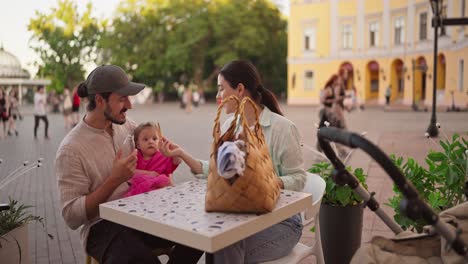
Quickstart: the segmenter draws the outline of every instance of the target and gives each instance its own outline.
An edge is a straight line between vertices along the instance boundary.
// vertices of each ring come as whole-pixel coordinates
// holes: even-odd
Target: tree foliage
[[[133,75],[134,79],[152,86],[161,81],[165,82],[167,88],[171,82],[180,81],[180,76],[186,76],[186,81],[191,80],[199,86],[205,88],[213,86],[216,75],[222,65],[234,59],[249,59],[259,68],[266,86],[277,92],[285,91],[286,83],[286,47],[287,43],[286,28],[287,24],[276,7],[268,0],[195,0],[191,1],[179,0],[126,0],[120,4],[117,14],[99,42],[101,62],[118,64]]]
[[[88,4],[83,14],[78,13],[76,4],[70,0],[59,0],[56,7],[52,8],[49,13],[42,13],[37,10],[34,17],[30,19],[28,30],[33,33],[32,39],[33,41],[32,48],[39,54],[40,60],[37,64],[39,66],[38,75],[51,78],[52,82],[51,87],[60,91],[64,86],[73,87],[79,81],[83,79],[84,69],[84,64],[95,59],[96,44],[100,36],[101,29],[106,21],[100,22],[92,16],[92,5]]]

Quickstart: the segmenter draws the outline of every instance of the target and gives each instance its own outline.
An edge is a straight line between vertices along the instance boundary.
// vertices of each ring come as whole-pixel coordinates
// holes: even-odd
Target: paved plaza
[[[59,144],[66,133],[61,114],[49,114],[51,140],[45,140],[43,136],[43,123],[39,129],[38,140],[33,140],[33,118],[30,107],[25,107],[25,119],[18,124],[20,134],[0,141],[0,157],[4,162],[0,168],[0,179],[25,161],[34,161],[40,157],[44,158],[43,167],[34,170],[10,184],[0,192],[0,201],[6,202],[9,196],[26,204],[33,205],[33,213],[44,217],[46,228],[45,232],[38,223],[30,225],[30,254],[33,263],[84,263],[85,255],[80,243],[78,232],[70,230],[64,223],[60,211],[60,206],[54,169],[55,154]],[[377,107],[363,111],[346,114],[347,123],[350,130],[357,132],[367,131],[367,138],[380,146],[388,153],[394,153],[404,156],[411,156],[422,162],[431,145],[423,135],[429,123],[430,112],[384,111]],[[187,114],[174,103],[141,105],[130,111],[129,116],[138,122],[149,121],[158,121],[161,125],[163,133],[198,158],[209,158],[213,120],[216,110],[215,104],[207,104],[195,109],[191,114]],[[287,117],[297,125],[304,141],[305,169],[309,168],[317,157],[306,148],[316,146],[315,125],[318,121],[318,107],[283,106]],[[392,193],[392,185],[390,180],[374,162],[362,152],[356,152],[351,159],[350,165],[361,167],[369,174],[368,182],[369,190],[377,192],[376,197],[383,204]],[[468,113],[447,113],[439,112],[438,119],[447,134],[455,132],[468,133]],[[391,231],[367,209],[365,215],[363,235],[363,243],[368,242],[373,235],[393,236]],[[174,174],[174,182],[178,183],[193,179],[187,167],[182,164]],[[314,235],[306,226],[302,241],[310,246],[314,241]],[[54,236],[53,240],[47,238],[46,231]],[[312,257],[302,263],[314,263]],[[391,212],[386,206],[382,206],[387,212]]]

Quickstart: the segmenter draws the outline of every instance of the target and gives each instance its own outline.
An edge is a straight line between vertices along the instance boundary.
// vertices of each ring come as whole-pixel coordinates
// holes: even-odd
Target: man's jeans
[[[196,263],[204,252],[186,246],[180,245],[174,242],[150,235],[118,224],[106,220],[102,220],[91,227],[88,237],[86,248],[87,253],[102,264],[110,263],[115,264],[131,264],[135,263],[144,264],[149,264],[160,263],[159,259],[153,255],[152,250],[158,248],[167,248],[175,246],[170,255],[170,259],[168,263]]]

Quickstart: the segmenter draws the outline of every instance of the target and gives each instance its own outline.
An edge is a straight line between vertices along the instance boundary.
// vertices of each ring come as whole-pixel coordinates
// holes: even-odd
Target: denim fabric
[[[129,228],[106,220],[103,220],[92,226],[90,230],[87,242],[86,249],[87,254],[91,256],[102,264],[152,264],[161,263],[157,257],[153,255],[152,249],[174,247],[171,254],[168,264],[180,264],[197,263],[203,252],[189,247],[185,246]]]
[[[217,264],[240,264],[244,263],[249,264],[275,260],[288,255],[299,241],[301,236],[303,227],[300,215],[296,215],[260,232],[214,253],[214,262]]]

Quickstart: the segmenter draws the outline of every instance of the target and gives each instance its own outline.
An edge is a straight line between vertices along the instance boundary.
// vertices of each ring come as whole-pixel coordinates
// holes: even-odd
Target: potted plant
[[[41,217],[32,215],[28,210],[31,206],[29,206],[22,204],[17,201],[10,198],[8,206],[9,208],[0,212],[0,260],[4,263],[14,263],[25,264],[30,263],[28,241],[28,224],[35,221],[40,223],[44,226],[43,220]],[[52,238],[50,234],[47,235]]]
[[[320,229],[322,246],[325,263],[330,264],[338,263],[341,264],[349,263],[352,257],[361,244],[361,239],[363,220],[363,206],[362,199],[347,185],[343,186],[337,185],[332,178],[333,166],[328,162],[321,162],[313,165],[308,171],[319,175],[326,181],[326,187],[320,211]],[[346,168],[357,177],[365,189],[367,189],[365,182],[366,176],[361,168],[357,168],[353,170],[349,167]]]
[[[405,159],[391,155],[392,160],[417,190],[421,198],[425,201],[437,212],[450,208],[462,202],[466,201],[465,193],[467,190],[465,186],[467,179],[467,165],[468,167],[467,155],[468,141],[456,134],[454,134],[450,140],[445,134],[445,140],[440,140],[438,145],[434,140],[428,138],[439,151],[430,150],[425,160],[428,167],[421,166],[412,158]],[[424,226],[428,224],[423,219],[413,220],[402,214],[399,206],[403,196],[399,189],[394,186],[395,195],[389,199],[387,205],[393,208],[395,212],[394,220],[405,230],[421,233]]]

